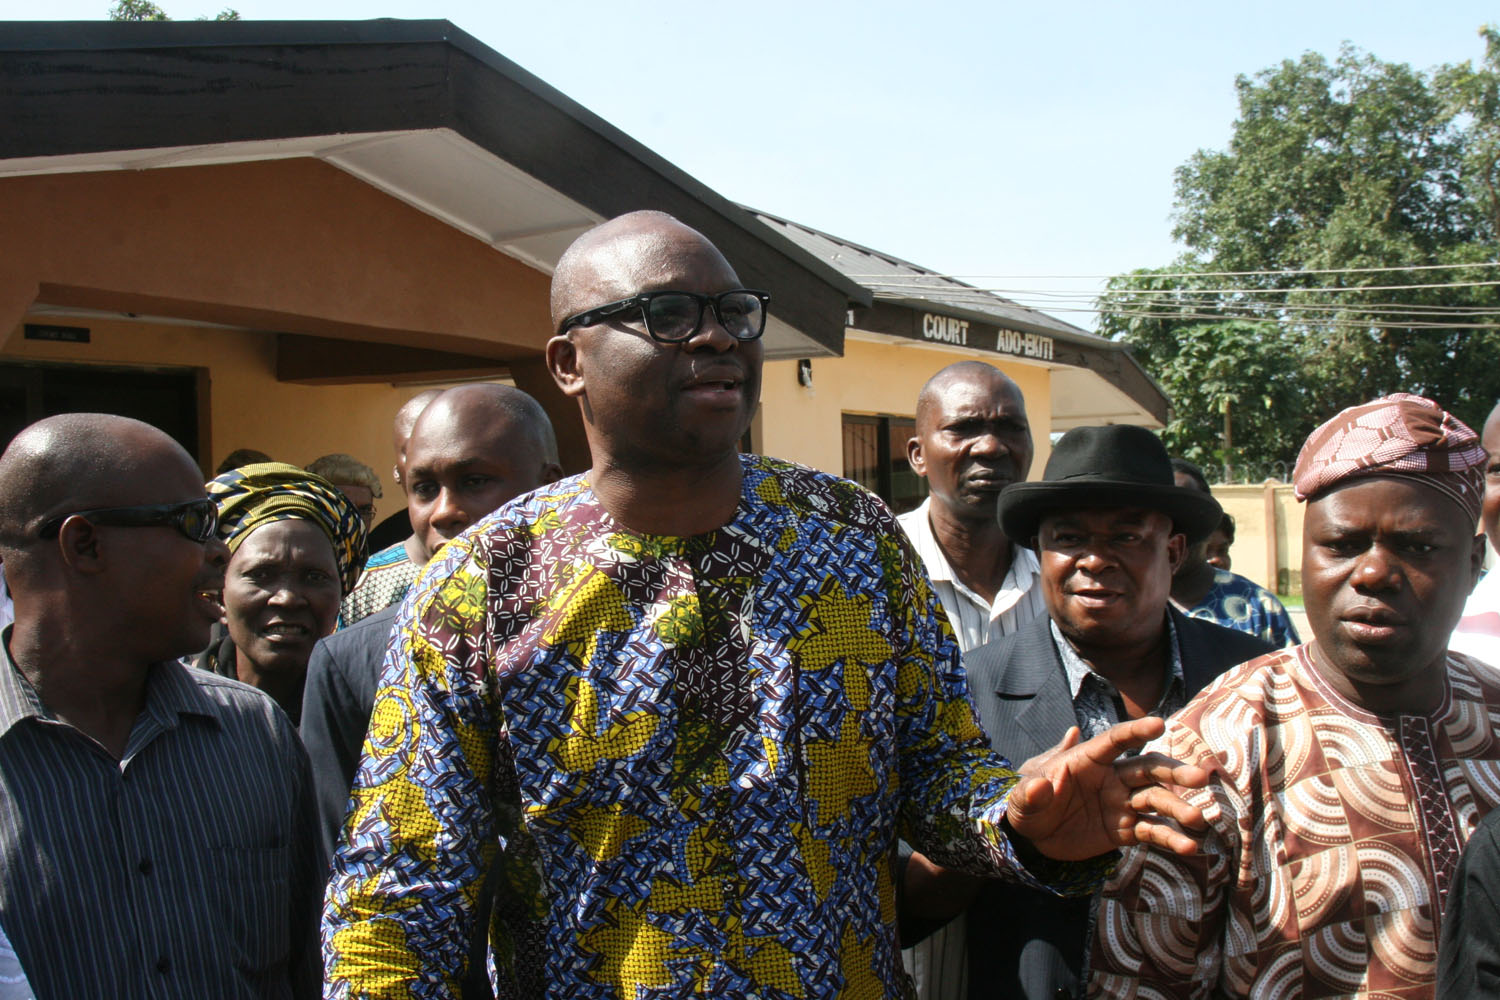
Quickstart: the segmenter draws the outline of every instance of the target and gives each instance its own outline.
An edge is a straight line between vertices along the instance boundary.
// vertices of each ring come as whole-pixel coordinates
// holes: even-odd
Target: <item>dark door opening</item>
[[[167,370],[109,366],[0,362],[0,438],[5,446],[24,427],[44,417],[67,412],[101,412],[131,417],[152,424],[179,442],[202,467],[197,373],[191,370]]]
[[[866,416],[845,413],[842,417],[844,477],[856,481],[877,494],[899,515],[917,507],[927,495],[927,482],[913,472],[906,459],[906,444],[915,433],[914,418],[891,416]]]

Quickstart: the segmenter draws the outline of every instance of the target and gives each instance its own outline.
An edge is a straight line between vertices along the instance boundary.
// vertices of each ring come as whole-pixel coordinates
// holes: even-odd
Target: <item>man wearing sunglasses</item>
[[[902,996],[888,855],[898,831],[939,863],[1087,894],[1108,865],[1093,859],[1138,836],[1182,852],[1195,844],[1157,814],[1197,827],[1203,818],[1156,782],[1203,783],[1207,774],[1152,755],[1115,768],[1114,758],[1160,732],[1160,720],[1124,725],[1048,762],[1045,777],[1024,781],[989,751],[965,699],[957,646],[917,560],[890,511],[852,482],[736,450],[757,405],[768,294],[743,288],[729,263],[702,235],[661,213],[637,212],[596,227],[566,251],[554,274],[548,364],[560,389],[580,402],[594,466],[508,505],[444,547],[399,615],[324,910],[325,992],[330,997],[448,997],[464,971],[477,885],[497,848],[499,887],[490,945],[505,997]]]
[[[67,414],[40,421],[20,433],[0,457],[0,554],[15,601],[15,619],[0,647],[0,921],[37,996],[304,997],[316,992],[313,926],[317,873],[307,758],[285,716],[263,694],[235,681],[185,667],[175,659],[204,647],[215,619],[227,550],[214,536],[215,508],[189,455],[165,434],[137,420],[97,414]]]

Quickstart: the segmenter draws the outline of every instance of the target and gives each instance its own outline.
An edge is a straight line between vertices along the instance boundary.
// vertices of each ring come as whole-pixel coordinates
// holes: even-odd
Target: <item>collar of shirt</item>
[[[220,725],[213,704],[186,672],[189,668],[176,661],[162,661],[148,667],[145,703],[134,725],[127,750],[127,756],[136,751],[138,742],[147,740],[158,732],[175,728],[182,715],[200,716]],[[63,724],[42,702],[37,692],[10,658],[8,648],[10,631],[8,627],[0,636],[0,737],[5,736],[18,722],[32,718]],[[142,727],[145,720],[150,722],[149,730]]]
[[[1108,679],[1094,671],[1059,630],[1055,621],[1049,617],[1049,625],[1052,636],[1067,677],[1072,697],[1076,700],[1085,681],[1090,677],[1113,697],[1117,697],[1117,689]],[[1165,616],[1168,633],[1168,645],[1170,653],[1170,675],[1157,709],[1162,708],[1174,697],[1174,693],[1183,691],[1185,684],[1180,647],[1173,617],[1168,612]],[[1155,711],[1151,714],[1166,716],[1169,712]],[[1181,700],[1180,694],[1176,696],[1179,703],[1172,711],[1179,707]]]
[[[988,607],[991,621],[1013,608],[1030,589],[1038,584],[1040,576],[1039,559],[1033,551],[1013,542],[1011,564],[993,602],[988,602],[957,578],[931,528],[929,517],[930,497],[917,508],[898,517],[898,521],[906,532],[923,563],[931,581],[946,583],[967,600],[979,607]]]

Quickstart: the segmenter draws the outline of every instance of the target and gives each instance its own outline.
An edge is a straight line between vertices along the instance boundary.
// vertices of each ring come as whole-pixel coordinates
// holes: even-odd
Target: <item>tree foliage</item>
[[[1448,65],[1429,73],[1377,59],[1346,45],[1332,62],[1314,52],[1236,81],[1239,110],[1228,149],[1197,151],[1176,173],[1175,236],[1187,249],[1172,268],[1118,276],[1101,299],[1101,332],[1126,341],[1174,398],[1174,419],[1166,434],[1169,447],[1211,465],[1290,463],[1307,432],[1338,409],[1393,390],[1432,396],[1477,427],[1500,394],[1500,330],[1482,328],[1500,322],[1500,296],[1495,285],[1500,269],[1452,266],[1496,261],[1500,228],[1500,32],[1486,27],[1484,62]],[[1225,442],[1223,413],[1230,412],[1230,441]]]
[[[116,0],[108,12],[109,19],[116,21],[168,21],[173,20],[162,8],[151,0]],[[225,8],[211,19],[217,21],[240,21],[240,13],[232,8]],[[208,20],[208,18],[199,18],[199,20]]]

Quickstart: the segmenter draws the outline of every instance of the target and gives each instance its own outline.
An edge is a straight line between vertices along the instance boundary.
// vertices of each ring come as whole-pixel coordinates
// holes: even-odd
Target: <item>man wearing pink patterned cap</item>
[[[1412,1000],[1434,996],[1440,923],[1463,845],[1500,797],[1500,674],[1446,648],[1482,559],[1484,539],[1477,532],[1486,455],[1473,431],[1429,399],[1400,393],[1345,410],[1314,431],[1301,450],[1294,475],[1296,495],[1306,504],[1302,585],[1313,641],[1242,664],[1205,689],[1171,720],[1156,748],[1218,772],[1207,788],[1184,793],[1211,823],[1199,856],[1175,858],[1151,849],[1128,849],[1105,891],[1093,945],[1089,997],[1349,997]]]

